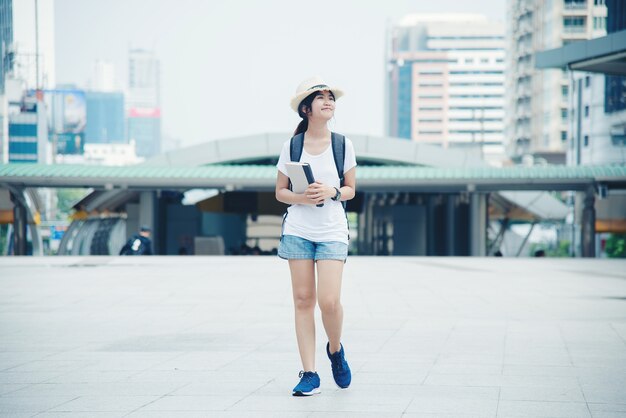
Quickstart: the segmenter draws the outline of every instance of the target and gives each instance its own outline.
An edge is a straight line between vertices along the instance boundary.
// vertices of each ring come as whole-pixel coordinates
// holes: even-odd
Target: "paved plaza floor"
[[[342,297],[345,314],[343,343],[354,375],[349,390],[336,388],[324,349],[327,340],[317,311],[317,369],[322,380],[321,394],[307,398],[291,397],[301,367],[294,332],[291,287],[286,262],[273,257],[0,257],[0,416],[7,417],[347,417],[626,417],[626,261],[592,259],[564,259],[351,257],[346,265]]]

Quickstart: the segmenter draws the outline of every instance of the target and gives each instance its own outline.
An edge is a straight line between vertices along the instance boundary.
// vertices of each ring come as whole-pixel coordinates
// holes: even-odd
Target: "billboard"
[[[83,154],[85,141],[86,113],[86,97],[84,91],[75,89],[58,89],[56,90],[45,90],[44,95],[48,116],[48,127],[49,139],[53,146],[56,150],[56,154]]]

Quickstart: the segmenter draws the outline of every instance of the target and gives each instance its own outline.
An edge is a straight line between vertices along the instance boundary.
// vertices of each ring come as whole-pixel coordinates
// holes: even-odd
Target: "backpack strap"
[[[304,143],[303,145],[304,139],[304,133],[300,133],[292,137],[290,141],[290,162],[299,162],[302,154]],[[292,184],[289,178],[289,190],[292,190]]]
[[[303,149],[304,137],[304,133],[300,133],[292,137],[290,141],[290,158],[291,162],[298,162],[300,161]]]
[[[331,140],[333,151],[333,155],[337,171],[340,181],[340,186],[344,186],[344,171],[345,149],[345,136],[331,131]]]
[[[345,149],[345,136],[331,131],[331,145],[333,149],[333,155],[338,175],[340,182],[340,187],[344,187],[344,171]],[[345,212],[346,208],[346,201],[341,202]],[[347,212],[346,217],[347,219]]]

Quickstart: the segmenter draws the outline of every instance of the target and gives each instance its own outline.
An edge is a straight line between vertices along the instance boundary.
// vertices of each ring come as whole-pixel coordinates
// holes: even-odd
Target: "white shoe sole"
[[[311,396],[316,394],[320,394],[321,392],[320,388],[317,388],[312,391],[308,392],[293,392],[293,396]]]

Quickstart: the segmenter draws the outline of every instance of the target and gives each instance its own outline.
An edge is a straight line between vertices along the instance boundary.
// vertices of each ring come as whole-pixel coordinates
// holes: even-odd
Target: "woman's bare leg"
[[[315,333],[314,310],[316,303],[316,293],[314,264],[314,260],[289,260],[289,265],[291,273],[295,315],[295,323],[297,340],[303,368],[304,371],[315,371]]]
[[[342,281],[342,277],[344,262],[337,260],[319,260],[317,263],[318,284],[317,289],[318,304],[322,313],[323,324],[330,344],[329,349],[330,353],[334,353],[340,350],[340,346],[343,320],[343,308],[340,301]]]

